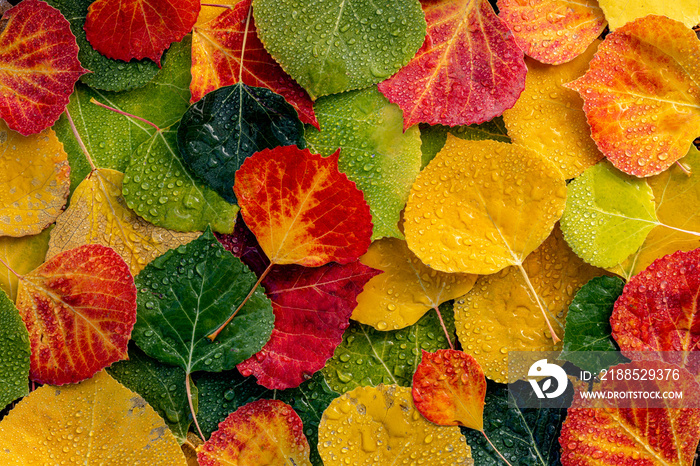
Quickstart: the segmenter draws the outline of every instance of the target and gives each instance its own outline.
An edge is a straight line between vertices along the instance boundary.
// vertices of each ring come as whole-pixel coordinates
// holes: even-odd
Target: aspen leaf
[[[0,238],[0,259],[10,266],[13,270],[19,274],[26,274],[42,264],[45,260],[49,241],[49,235],[52,227],[49,227],[37,235],[22,237],[18,238],[6,236]],[[16,298],[18,286],[18,277],[14,274],[0,261],[0,287],[10,298],[14,302]]]
[[[480,140],[491,139],[502,142],[509,143],[511,139],[508,134],[502,117],[496,117],[488,122],[466,126],[449,127],[442,125],[419,124],[421,139],[421,150],[422,154],[421,169],[428,165],[428,164],[444,146],[446,142],[448,133],[461,139],[470,140]]]
[[[201,8],[194,27],[201,27],[223,13],[220,5],[227,6],[232,8],[242,0],[218,0],[216,4],[209,3],[208,0],[200,0]]]
[[[612,31],[638,18],[644,17],[648,15],[663,15],[675,20],[683,23],[686,27],[691,28],[700,23],[700,5],[696,2],[692,0],[683,0],[671,2],[667,2],[664,0],[598,0]]]
[[[394,238],[383,238],[372,243],[367,253],[360,258],[361,263],[384,272],[369,280],[357,298],[357,305],[352,314],[352,319],[364,324],[370,325],[379,330],[395,330],[412,325],[432,309],[437,309],[440,304],[466,294],[472,287],[477,277],[469,274],[449,274],[429,269],[408,249],[405,241]]]
[[[154,466],[186,466],[186,461],[177,442],[165,424],[144,399],[117,382],[105,372],[100,372],[94,377],[79,384],[64,386],[59,388],[46,385],[37,389],[19,403],[0,423],[0,460],[4,465],[17,466],[44,464],[48,458],[59,463],[76,464],[78,458],[91,464],[146,464]]]
[[[198,233],[180,233],[161,228],[145,221],[128,207],[122,193],[123,174],[113,170],[97,168],[75,190],[71,199],[71,206],[56,220],[56,227],[52,230],[47,257],[51,258],[61,252],[86,244],[101,244],[113,248],[128,264],[132,274],[137,274],[151,261],[173,247],[187,243],[197,237]]]
[[[15,305],[1,289],[0,292],[0,407],[4,408],[15,399],[29,394],[28,385],[30,362],[30,348],[28,332]]]
[[[9,129],[5,123],[0,120],[0,164],[3,168],[0,173],[0,234],[16,237],[38,234],[50,224],[54,222],[57,216],[62,212],[68,196],[70,166],[62,146],[51,129],[31,136],[23,136]]]
[[[17,306],[29,333],[29,340],[32,348],[30,376],[33,381],[55,385],[77,382],[93,376],[97,371],[127,356],[127,346],[136,318],[136,291],[133,278],[126,263],[113,249],[101,245],[91,244],[68,250],[55,256],[30,273],[21,277],[17,300]]]

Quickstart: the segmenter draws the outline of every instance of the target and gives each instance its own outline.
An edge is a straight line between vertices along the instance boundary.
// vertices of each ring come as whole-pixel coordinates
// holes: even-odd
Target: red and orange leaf
[[[77,57],[79,49],[75,37],[71,32],[69,23],[58,10],[39,0],[25,0],[3,14],[0,37],[0,116],[10,128],[24,135],[37,133],[51,126],[65,110],[76,81],[87,71],[81,67]]]
[[[200,10],[200,0],[96,0],[89,7],[85,23],[86,36],[91,45],[102,54],[110,58],[126,61],[137,59],[149,58],[159,65],[162,54],[173,42],[178,42],[192,30]]]
[[[434,353],[422,352],[422,360],[413,376],[412,392],[415,405],[419,412],[431,422],[441,425],[459,425],[481,431],[483,430],[483,419],[484,401],[487,387],[485,378],[482,368],[472,356],[463,352],[449,349],[443,349]]]
[[[372,228],[370,211],[361,191],[342,173],[338,171],[339,150],[328,158],[293,146],[285,146],[261,151],[248,158],[237,172],[234,190],[245,222],[256,237],[267,256],[275,264],[297,264],[315,268],[330,262],[345,264],[356,261],[369,247]]]
[[[310,448],[303,431],[302,421],[290,406],[279,400],[259,400],[245,405],[229,415],[224,421],[219,424],[219,428],[204,444],[197,448],[197,457],[200,466],[248,466],[285,465],[310,466]]]
[[[425,0],[421,2],[427,20],[427,35],[422,47],[411,61],[394,76],[379,84],[379,89],[390,101],[399,105],[404,113],[404,129],[420,122],[452,126],[486,122],[513,106],[524,88],[526,71],[523,53],[508,28],[495,13],[488,0]]]
[[[694,138],[698,136],[697,128],[700,124],[700,45],[694,32],[681,23],[662,16],[647,16],[627,24],[608,35],[599,47],[587,73],[566,86],[579,92],[584,101],[584,110],[592,131],[592,136],[601,152],[619,169],[629,174],[643,177],[660,173],[686,154]]]
[[[601,34],[607,24],[602,10],[599,6],[597,0],[583,0],[576,2],[565,0],[498,0],[499,16],[512,29],[515,40],[527,55],[543,63],[552,64],[560,64],[570,61],[585,51],[590,44]]]
[[[127,346],[136,318],[136,289],[128,265],[113,249],[99,245],[85,245],[59,254],[20,279],[17,301],[17,306],[29,332],[31,349],[30,378],[35,381],[55,385],[78,382],[90,377],[103,368],[127,356]]]
[[[239,74],[244,84],[257,87],[263,87],[283,96],[297,111],[302,122],[310,124],[320,130],[319,124],[315,116],[311,99],[306,91],[287,74],[265,49],[258,38],[251,10],[251,0],[243,0],[233,8],[227,9],[217,17],[204,25],[194,27],[192,43],[192,80],[190,85],[191,103],[200,100],[205,94],[221,87],[239,83]]]

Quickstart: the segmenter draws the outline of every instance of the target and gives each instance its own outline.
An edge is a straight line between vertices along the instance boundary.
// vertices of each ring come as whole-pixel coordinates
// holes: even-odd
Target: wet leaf
[[[273,315],[270,303],[259,287],[213,343],[206,337],[223,323],[235,310],[257,281],[255,275],[239,260],[223,249],[208,229],[197,239],[188,244],[169,251],[148,265],[135,279],[138,290],[138,316],[133,335],[134,342],[147,354],[162,362],[183,368],[187,374],[197,370],[220,371],[232,368],[261,349],[268,339],[273,327]]]
[[[149,404],[164,420],[179,443],[183,443],[186,439],[191,420],[185,387],[186,374],[181,368],[162,364],[146,355],[132,343],[128,350],[128,360],[117,362],[106,370],[109,374],[126,387],[142,396]],[[192,389],[195,406],[197,401],[197,387],[193,385]]]
[[[246,160],[237,174],[237,182],[234,188],[245,223],[255,235],[268,258],[275,264],[297,264],[309,267],[316,267],[332,261],[345,265],[356,260],[369,248],[372,226],[369,208],[360,190],[339,171],[337,153],[330,157],[324,157],[292,146],[260,151]]]
[[[427,24],[427,36],[423,45],[412,60],[395,75],[380,84],[379,89],[390,101],[399,105],[404,113],[404,129],[420,122],[453,126],[484,122],[502,114],[505,109],[512,107],[523,89],[527,70],[523,60],[523,52],[517,44],[509,28],[496,14],[488,0],[432,0],[422,2]]]
[[[42,265],[20,279],[17,301],[17,307],[29,333],[29,340],[32,348],[30,376],[35,382],[57,385],[77,382],[93,376],[96,372],[127,356],[127,346],[136,317],[136,288],[128,266],[113,249],[96,244],[91,244],[66,251],[50,259]]]
[[[541,62],[554,65],[568,62],[584,52],[593,41],[602,33],[606,26],[606,19],[596,0],[584,0],[580,2],[573,2],[566,0],[537,0],[533,2],[524,2],[517,0],[498,0],[499,15],[512,31],[516,42],[527,55]]]
[[[230,204],[213,190],[192,176],[187,170],[177,147],[177,127],[170,127],[155,133],[138,147],[132,156],[124,176],[123,193],[126,204],[140,216],[157,226],[179,231],[191,231],[204,230],[209,224],[215,232],[229,233],[233,230],[235,218],[238,211],[237,206]]]
[[[373,242],[367,253],[359,259],[363,264],[383,272],[369,280],[357,299],[357,305],[352,314],[352,319],[380,330],[395,330],[415,324],[425,313],[445,302],[462,296],[471,289],[477,277],[469,274],[448,274],[429,269],[408,249],[406,242],[395,238],[385,238]]]
[[[392,75],[408,62],[421,45],[425,36],[425,20],[418,0],[410,0],[400,3],[383,0],[375,4],[356,0],[334,0],[324,3],[320,0],[254,0],[254,13],[259,37],[267,50],[286,72],[306,90],[314,100],[318,97],[367,87]],[[330,43],[328,37],[334,37]]]
[[[411,386],[413,374],[421,359],[421,350],[434,351],[450,347],[436,312],[429,312],[412,326],[397,331],[378,331],[369,326],[352,322],[343,335],[343,340],[333,356],[322,370],[325,378],[332,389],[340,393],[345,393],[359,386],[375,386],[379,384],[397,384],[401,386]],[[451,340],[454,341],[454,323],[451,303],[445,303],[439,308]]]
[[[586,169],[604,157],[598,149],[590,135],[590,128],[582,109],[583,101],[577,92],[566,88],[562,85],[584,75],[600,41],[596,41],[578,57],[568,63],[557,66],[543,65],[531,59],[526,60],[528,71],[525,88],[521,97],[511,109],[504,111],[503,119],[513,142],[537,151],[547,156],[560,170],[564,178],[568,179],[576,177]]]
[[[222,9],[220,5],[233,7],[242,0],[217,0],[217,4],[210,3],[206,0],[200,0],[201,8],[194,27],[201,27],[210,21],[214,20],[218,16],[222,15]]]
[[[413,377],[412,395],[417,410],[430,421],[439,425],[458,425],[481,431],[483,430],[483,421],[484,399],[486,391],[486,381],[483,371],[476,360],[470,355],[460,351],[446,349],[430,353],[423,351],[421,364],[419,364]]]
[[[134,60],[127,62],[114,60],[106,57],[94,49],[87,40],[84,27],[89,5],[95,0],[44,0],[52,6],[58,9],[70,23],[70,29],[75,36],[79,47],[78,58],[82,65],[92,72],[81,76],[80,81],[94,88],[118,92],[141,87],[149,82],[159,71],[159,67],[152,61],[147,59],[141,60]]]
[[[161,228],[147,222],[129,209],[122,195],[123,174],[113,170],[103,169],[96,169],[74,190],[69,208],[57,218],[56,227],[52,230],[47,257],[51,258],[61,252],[86,244],[100,244],[111,247],[127,262],[132,274],[137,274],[151,261],[173,247],[187,243],[197,237],[197,233],[180,233]]]
[[[18,238],[10,237],[0,237],[0,259],[10,266],[13,270],[19,274],[26,274],[40,265],[44,262],[48,248],[49,235],[52,228],[51,226],[38,235],[28,236]],[[16,298],[18,285],[18,277],[15,275],[0,262],[0,287],[10,298],[14,302]]]
[[[566,197],[566,186],[557,169],[539,154],[521,146],[490,141],[466,141],[449,136],[445,147],[420,174],[412,188],[404,216],[404,226],[408,247],[428,266],[439,271],[481,274],[494,273],[510,265],[521,265],[527,256],[546,239],[563,211]]]
[[[0,291],[0,407],[4,408],[13,401],[29,394],[28,383],[30,364],[30,350],[29,337],[25,326],[15,305],[1,289]]]
[[[424,419],[414,407],[410,389],[393,385],[380,385],[376,387],[359,387],[334,400],[324,412],[319,428],[319,450],[325,464],[337,464],[344,458],[350,459],[358,465],[397,464],[420,461],[426,464],[439,464],[462,465],[472,464],[470,449],[457,427],[439,426]]]
[[[96,376],[77,385],[70,385],[58,388],[47,385],[39,388],[21,401],[0,424],[0,460],[4,465],[19,466],[44,464],[49,457],[52,461],[76,464],[76,459],[90,458],[90,463],[103,464],[134,464],[141,463],[156,466],[186,466],[186,462],[178,444],[163,421],[143,399],[117,382],[104,372],[99,372]]]
[[[566,330],[563,340],[563,349],[558,359],[569,361],[584,370],[596,374],[601,370],[622,362],[611,334],[610,320],[615,302],[622,293],[624,281],[617,277],[602,276],[593,278],[578,291],[569,307],[566,318]],[[604,356],[598,353],[587,355],[583,352],[603,352],[611,352]]]
[[[56,219],[63,210],[68,196],[70,166],[62,146],[51,129],[27,137],[9,129],[4,122],[0,120],[0,164],[3,168],[0,175],[0,235],[17,237],[38,234]]]
[[[189,108],[183,117],[177,133],[177,144],[184,163],[191,173],[218,192],[222,197],[230,202],[236,201],[233,191],[235,175],[247,158],[259,151],[280,146],[297,145],[301,150],[306,146],[303,137],[304,130],[295,110],[279,95],[267,89],[239,83],[212,91]]]
[[[562,230],[568,243],[577,255],[589,263],[601,267],[610,267],[622,262],[641,246],[649,232],[659,224],[655,211],[654,194],[647,182],[621,172],[616,169],[608,162],[602,162],[587,170],[569,184],[567,203],[561,222]]]
[[[587,73],[566,86],[579,92],[584,99],[584,110],[591,128],[593,138],[601,151],[619,169],[629,174],[641,177],[660,173],[686,154],[691,143],[697,135],[694,129],[700,121],[698,106],[700,97],[700,44],[694,32],[678,22],[661,16],[649,16],[630,23],[608,35],[599,47]]]
[[[4,71],[0,79],[0,116],[10,128],[24,135],[38,133],[52,125],[65,109],[74,85],[81,75],[88,71],[81,67],[78,57],[78,47],[68,22],[58,10],[39,0],[26,0],[4,13],[2,17],[3,24],[0,33],[0,62]]]
[[[599,0],[600,6],[604,12],[605,16],[609,23],[610,29],[614,30],[636,19],[649,15],[663,15],[675,20],[679,21],[689,28],[693,27],[700,23],[700,5],[692,1],[681,1],[670,3],[660,0],[631,0],[627,1],[617,0]]]
[[[555,344],[551,338],[541,311],[522,272],[517,267],[510,267],[499,273],[480,277],[476,282],[472,290],[463,297],[455,302],[455,323],[459,340],[466,351],[477,359],[487,377],[498,382],[514,381],[519,377],[509,377],[507,360],[509,351],[553,351],[561,348],[561,343]],[[590,266],[579,259],[566,244],[557,227],[549,238],[523,262],[523,268],[533,287],[546,309],[548,318],[559,335],[563,333],[566,312],[578,289],[595,276],[603,274],[602,270]]]
[[[129,61],[134,58],[138,59],[149,58],[159,65],[163,51],[173,43],[181,41],[185,35],[191,31],[200,10],[200,0],[96,0],[90,4],[84,27],[87,39],[96,50],[109,58]]]
[[[192,76],[193,80],[190,86],[193,103],[202,98],[205,94],[221,87],[239,83],[239,75],[247,86],[264,87],[284,97],[297,111],[302,122],[318,126],[310,97],[271,57],[258,38],[254,20],[250,14],[251,0],[239,1],[234,8],[228,9],[208,22],[196,25],[193,32]],[[242,47],[245,42],[245,51]]]
[[[412,184],[420,170],[420,143],[418,127],[402,131],[402,114],[398,106],[391,104],[373,87],[364,90],[336,95],[320,99],[315,103],[315,109],[322,131],[307,128],[306,139],[311,150],[328,156],[341,149],[338,165],[341,171],[362,190],[371,210],[374,227],[372,239],[388,236],[404,238],[398,227],[401,211],[404,207]]]
[[[246,466],[261,466],[275,464],[291,464],[301,466],[310,466],[309,455],[309,444],[303,432],[302,421],[290,406],[280,400],[259,400],[243,406],[227,417],[210,439],[197,449],[199,463],[203,466],[235,465]]]

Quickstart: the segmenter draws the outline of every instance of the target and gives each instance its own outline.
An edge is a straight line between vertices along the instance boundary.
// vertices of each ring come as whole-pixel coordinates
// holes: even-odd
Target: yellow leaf
[[[525,89],[513,108],[504,112],[503,118],[513,143],[520,144],[546,155],[559,168],[566,179],[574,178],[604,157],[591,137],[590,130],[583,108],[583,101],[577,92],[563,87],[562,84],[575,80],[586,72],[600,41],[594,41],[585,52],[570,62],[555,66],[542,64],[530,58],[526,59],[528,70]]]
[[[5,122],[0,120],[0,187],[0,236],[8,235],[16,237],[38,234],[56,219],[61,212],[68,196],[70,183],[69,176],[70,170],[66,154],[61,143],[51,129],[26,137],[8,128]]]
[[[226,8],[215,6],[202,6],[196,22],[195,27],[201,27],[208,22],[226,11]],[[202,0],[202,3],[213,4],[232,7],[241,1],[239,0]]]
[[[494,273],[510,265],[521,265],[524,259],[545,240],[565,209],[566,185],[557,168],[539,154],[522,146],[491,141],[468,141],[448,135],[447,144],[419,175],[412,188],[405,211],[404,229],[409,248],[428,266],[440,271],[480,274]]]
[[[425,266],[408,248],[405,241],[394,238],[385,238],[373,242],[368,252],[359,259],[363,264],[385,272],[370,279],[357,299],[357,306],[353,312],[352,319],[371,326],[379,330],[396,330],[412,325],[431,309],[437,309],[440,304],[463,295],[471,289],[477,277],[469,274],[450,274],[436,271]]]
[[[341,464],[341,460],[359,466],[400,464],[453,465],[472,465],[471,451],[457,426],[439,426],[428,421],[415,409],[410,388],[381,384],[376,387],[358,387],[333,400],[323,414],[319,426],[319,453],[325,465]]]
[[[9,265],[16,272],[22,276],[33,270],[44,262],[48,248],[49,236],[52,227],[46,229],[37,235],[27,236],[18,238],[12,237],[0,237],[0,259]],[[18,277],[0,262],[0,288],[5,291],[13,302],[16,300],[18,285]]]
[[[56,387],[45,385],[39,388],[23,399],[0,423],[0,464],[7,466],[32,466],[50,464],[128,465],[141,464],[151,466],[186,466],[186,462],[178,443],[163,421],[142,397],[124,387],[103,371],[94,377],[79,384]]]
[[[671,1],[665,0],[599,0],[599,4],[602,9],[609,24],[610,30],[614,30],[635,19],[650,15],[662,15],[681,22],[690,29],[700,23],[700,3],[696,0],[675,0]]]
[[[473,356],[483,368],[486,377],[501,383],[508,382],[507,361],[509,351],[554,351],[561,348],[561,343],[555,345],[550,336],[543,315],[521,271],[516,267],[510,267],[497,274],[480,277],[471,291],[455,302],[455,323],[458,337],[465,351]],[[604,274],[603,270],[586,264],[571,251],[557,226],[548,239],[524,261],[523,267],[534,289],[547,309],[548,317],[558,334],[562,334],[568,307],[579,288],[595,276]]]
[[[128,264],[133,275],[137,274],[151,261],[170,249],[189,242],[198,237],[199,233],[181,233],[158,227],[146,221],[129,209],[122,195],[123,174],[114,170],[98,168],[92,171],[80,184],[72,194],[70,207],[56,220],[56,226],[51,234],[47,259],[61,252],[86,244],[99,244],[113,248]]]

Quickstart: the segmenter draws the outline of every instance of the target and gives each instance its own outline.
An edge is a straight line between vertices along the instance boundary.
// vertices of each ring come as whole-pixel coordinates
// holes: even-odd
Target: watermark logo
[[[539,399],[550,398],[554,398],[558,397],[564,393],[567,387],[568,381],[567,375],[564,369],[558,365],[549,363],[547,359],[540,359],[531,366],[528,372],[528,377],[547,377],[541,380],[542,386],[536,379],[530,378],[528,380],[536,395]],[[556,387],[552,387],[552,377],[556,382]]]

